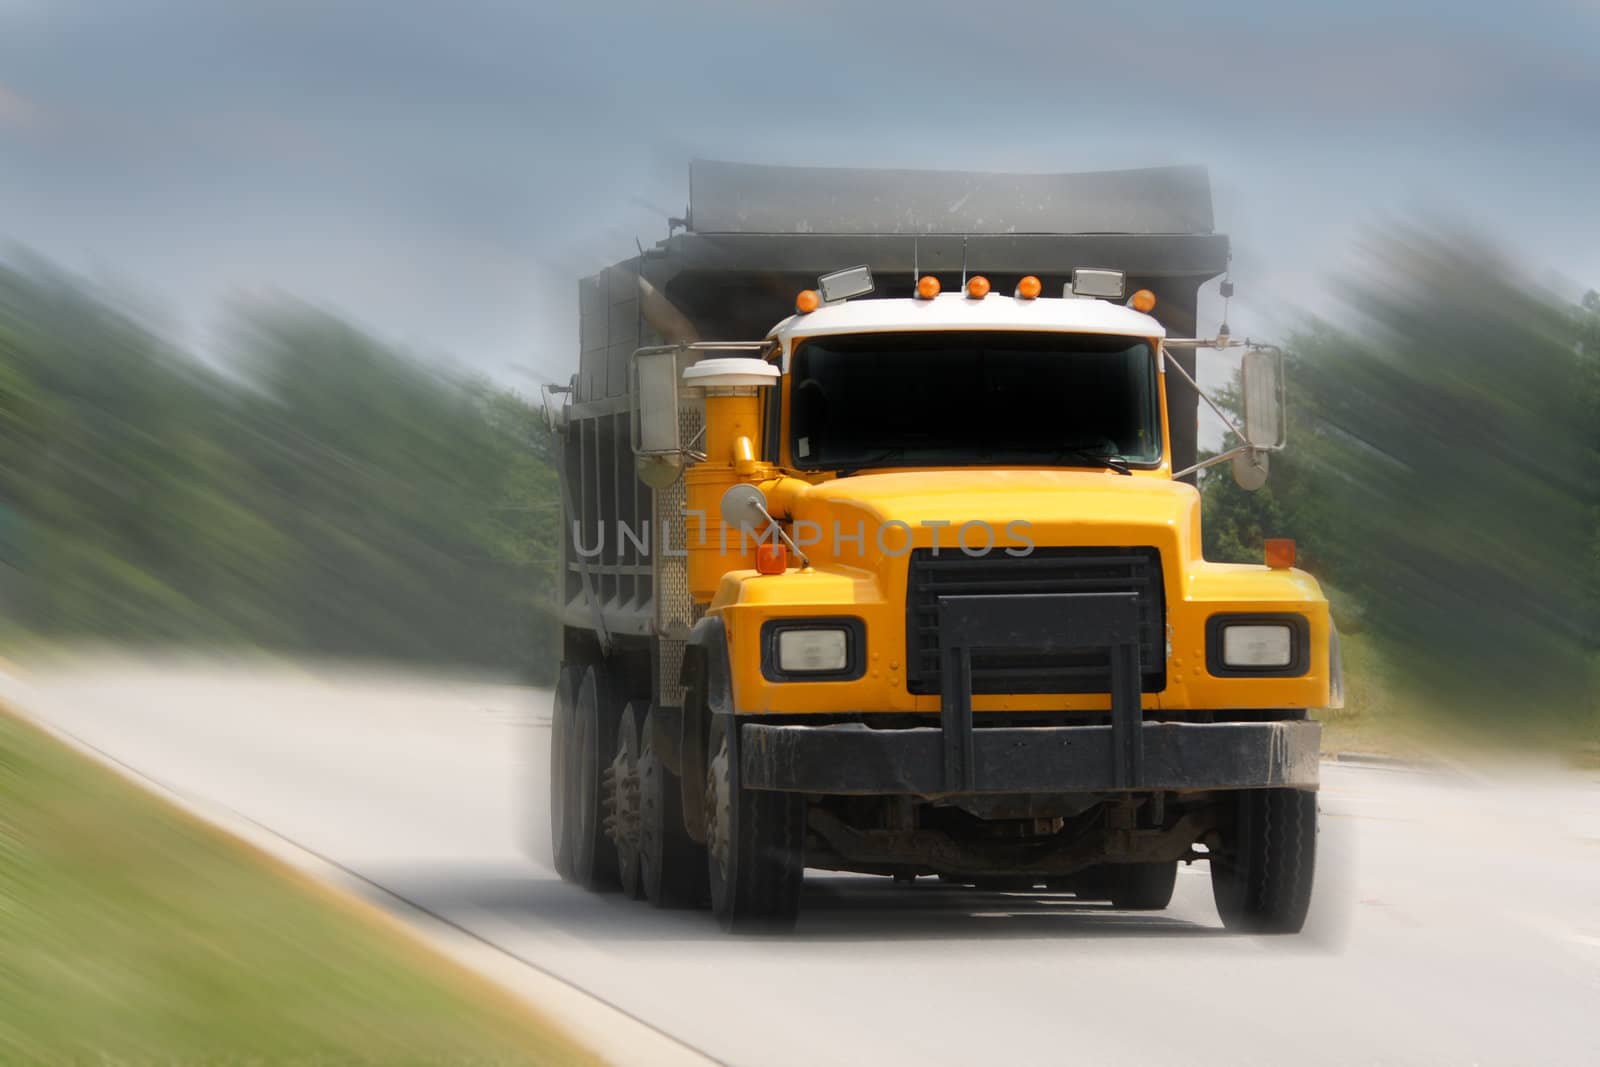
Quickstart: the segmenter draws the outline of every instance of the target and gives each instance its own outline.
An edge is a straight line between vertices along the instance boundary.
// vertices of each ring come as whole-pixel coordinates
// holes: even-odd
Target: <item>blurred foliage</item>
[[[188,357],[107,298],[47,268],[0,269],[0,562],[6,621],[26,632],[58,639],[243,644],[344,656],[378,656],[507,667],[540,681],[551,675],[551,564],[558,542],[555,480],[543,419],[521,397],[430,369],[323,313],[287,301],[240,312],[233,325],[234,361],[219,371]]]
[[[424,949],[374,913],[265,860],[230,838],[185,816],[0,710],[0,1064],[591,1064],[595,1061],[502,992]]]
[[[1428,710],[1541,738],[1596,729],[1593,665],[1600,639],[1600,297],[1570,307],[1526,281],[1496,248],[1458,234],[1410,230],[1380,240],[1371,250],[1371,271],[1347,286],[1348,303],[1362,318],[1350,331],[1319,324],[1297,334],[1288,346],[1290,450],[1274,457],[1270,485],[1254,495],[1237,489],[1223,465],[1205,474],[1207,558],[1258,562],[1264,535],[1296,537],[1304,566],[1330,584],[1340,626],[1378,639],[1397,686]]]

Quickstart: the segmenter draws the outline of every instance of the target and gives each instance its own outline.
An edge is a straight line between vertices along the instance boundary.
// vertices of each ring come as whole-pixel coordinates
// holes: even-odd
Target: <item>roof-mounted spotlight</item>
[[[1116,270],[1102,269],[1074,269],[1067,294],[1071,296],[1106,299],[1121,299],[1124,294],[1126,281],[1124,272]]]
[[[821,276],[817,282],[822,302],[832,303],[871,293],[876,286],[869,266],[862,265],[834,272]]]

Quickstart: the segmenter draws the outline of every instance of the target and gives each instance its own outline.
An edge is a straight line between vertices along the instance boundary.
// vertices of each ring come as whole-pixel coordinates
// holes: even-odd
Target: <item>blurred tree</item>
[[[239,362],[232,375],[210,371],[169,347],[128,313],[47,268],[0,271],[0,560],[20,565],[24,578],[3,585],[12,624],[53,636],[131,641],[234,642],[334,654],[493,664],[548,679],[554,656],[548,600],[558,527],[542,419],[518,396],[430,370],[325,314],[287,302],[249,311],[238,322]]]
[[[1524,281],[1497,250],[1471,237],[1408,229],[1378,241],[1371,252],[1374,270],[1346,290],[1362,321],[1354,332],[1318,327],[1293,338],[1292,453],[1275,458],[1272,487],[1253,497],[1240,493],[1222,472],[1204,479],[1212,558],[1259,559],[1259,539],[1268,533],[1294,536],[1306,546],[1306,558],[1339,588],[1350,593],[1413,692],[1431,706],[1530,729],[1572,722],[1590,706],[1584,647],[1594,642],[1597,492],[1594,363],[1572,324],[1593,329],[1593,300],[1583,317]]]

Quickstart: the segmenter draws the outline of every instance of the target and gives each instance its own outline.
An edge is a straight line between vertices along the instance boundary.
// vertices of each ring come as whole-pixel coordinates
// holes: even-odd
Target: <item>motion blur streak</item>
[[[514,392],[431,368],[326,313],[282,299],[234,307],[230,348],[202,363],[109,294],[34,262],[0,272],[0,586],[7,632],[51,640],[223,646],[476,664],[547,682],[556,654],[550,612],[559,507],[547,433],[535,410]],[[1340,324],[1316,321],[1289,338],[1292,442],[1260,494],[1243,494],[1219,467],[1203,479],[1207,555],[1258,563],[1266,536],[1296,537],[1305,567],[1327,577],[1352,664],[1352,693],[1383,691],[1383,703],[1518,743],[1593,743],[1600,734],[1600,459],[1600,296],[1575,305],[1531,284],[1510,255],[1467,233],[1405,225],[1371,239],[1342,289],[1349,311]]]
[[[1291,448],[1259,495],[1242,494],[1223,474],[1206,479],[1208,555],[1257,561],[1263,535],[1292,534],[1301,544],[1304,565],[1330,580],[1337,619],[1346,634],[1369,632],[1405,700],[1418,708],[1520,743],[1600,736],[1594,671],[1600,639],[1600,297],[1590,292],[1579,307],[1529,283],[1506,253],[1464,233],[1403,226],[1365,246],[1364,267],[1342,287],[1351,317],[1348,329],[1317,322],[1291,339]]]
[[[327,314],[284,300],[237,308],[223,367],[201,363],[111,297],[38,265],[0,271],[0,556],[5,628],[54,640],[242,646],[493,665],[539,676],[549,656],[538,627],[549,589],[546,556],[555,540],[554,477],[544,458],[544,424],[521,398],[490,385],[432,369]]]

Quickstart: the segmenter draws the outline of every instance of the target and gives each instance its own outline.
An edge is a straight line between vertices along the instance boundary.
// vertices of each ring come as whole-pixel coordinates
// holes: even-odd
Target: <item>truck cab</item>
[[[584,466],[564,466],[577,584],[591,590],[564,639],[565,665],[555,694],[551,806],[555,859],[563,875],[592,886],[617,884],[662,906],[709,905],[728,929],[786,928],[796,920],[806,868],[923,878],[1107,899],[1120,908],[1163,908],[1170,898],[1178,863],[1206,861],[1229,928],[1286,933],[1304,922],[1315,860],[1318,709],[1340,701],[1337,636],[1316,579],[1293,566],[1292,546],[1279,541],[1259,565],[1207,561],[1201,553],[1201,495],[1176,466],[1169,381],[1192,382],[1146,288],[1128,295],[1125,272],[1091,266],[1073,270],[1054,296],[1037,274],[1017,276],[1003,293],[986,276],[964,272],[950,293],[938,274],[914,272],[897,295],[877,292],[870,264],[825,275],[758,341],[686,340],[638,347],[629,356],[626,449],[598,440],[593,453],[613,468],[632,460],[634,517],[655,522],[640,572],[656,595],[641,634],[608,632],[600,584],[641,537],[618,523],[606,558],[604,533],[584,532],[585,519],[604,525],[604,489]],[[1234,462],[1263,465],[1266,452],[1282,446],[1281,403],[1268,413],[1247,411]],[[1273,360],[1246,358],[1244,395],[1271,409],[1282,385]],[[590,574],[582,553],[601,541]]]

